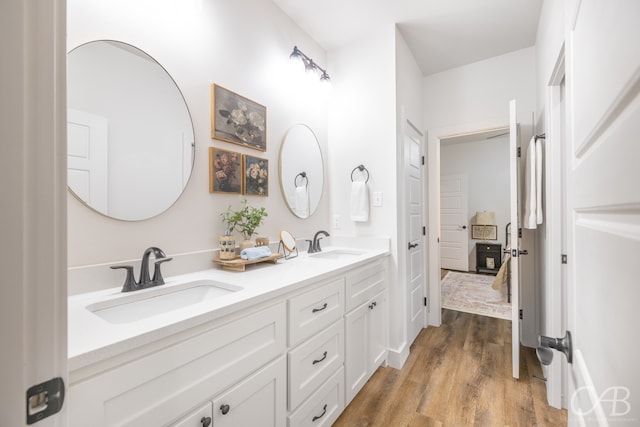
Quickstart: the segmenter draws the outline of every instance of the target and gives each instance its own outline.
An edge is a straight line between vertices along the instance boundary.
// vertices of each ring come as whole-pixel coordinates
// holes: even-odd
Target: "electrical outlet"
[[[333,215],[333,219],[332,228],[335,229],[340,229],[341,227],[341,215],[339,214],[335,214]]]

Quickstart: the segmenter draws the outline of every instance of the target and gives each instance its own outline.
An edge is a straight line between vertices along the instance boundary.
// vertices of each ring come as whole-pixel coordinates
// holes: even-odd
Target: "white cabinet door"
[[[369,324],[368,328],[369,334],[369,363],[368,367],[370,376],[386,360],[387,354],[387,323],[386,319],[387,303],[387,295],[385,290],[374,297],[369,304],[370,311],[368,318]]]
[[[284,355],[213,400],[213,415],[215,427],[245,427],[249,426],[272,427],[281,427],[285,425],[287,420],[286,407],[286,360]]]
[[[212,402],[207,402],[195,411],[180,420],[176,423],[171,425],[173,427],[211,427],[212,423]]]
[[[368,323],[369,307],[367,302],[346,315],[345,318],[345,361],[346,405],[350,404],[349,403],[367,381],[369,367],[368,358],[369,342]]]

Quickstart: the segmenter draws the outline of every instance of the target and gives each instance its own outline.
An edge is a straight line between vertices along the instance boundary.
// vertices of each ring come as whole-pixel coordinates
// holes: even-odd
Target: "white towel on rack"
[[[366,182],[362,181],[353,181],[351,186],[350,209],[350,217],[353,222],[367,222],[369,218],[369,201],[368,186]]]
[[[305,218],[309,217],[309,210],[310,212],[309,203],[309,194],[307,185],[302,185],[295,188],[294,196],[295,204],[295,211],[297,215],[301,218]]]
[[[524,172],[525,178],[525,189],[524,193],[525,201],[525,205],[523,221],[524,228],[531,229],[536,229],[538,224],[542,224],[543,220],[542,201],[542,164],[543,160],[542,149],[542,141],[536,141],[532,136],[527,151],[525,161],[525,168]]]
[[[542,195],[542,180],[543,172],[542,168],[543,162],[543,152],[542,139],[538,139],[540,140],[535,141],[536,157],[536,224],[543,224]]]

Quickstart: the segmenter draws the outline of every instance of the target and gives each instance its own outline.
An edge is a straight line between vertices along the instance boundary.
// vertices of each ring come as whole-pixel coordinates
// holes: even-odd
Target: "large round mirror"
[[[88,206],[104,215],[121,220],[141,220],[153,217],[165,211],[178,199],[187,183],[192,171],[195,143],[192,121],[184,99],[175,82],[162,66],[151,57],[134,46],[122,42],[101,40],[87,43],[72,50],[68,55],[68,186],[73,193]]]
[[[322,154],[316,136],[310,128],[303,124],[298,124],[291,127],[286,134],[280,150],[280,161],[279,165],[282,193],[289,208],[293,214],[300,218],[306,218],[313,214],[319,203],[322,195],[324,176]]]

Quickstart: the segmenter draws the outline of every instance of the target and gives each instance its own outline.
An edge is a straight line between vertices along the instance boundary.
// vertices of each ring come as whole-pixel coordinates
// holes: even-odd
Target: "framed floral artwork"
[[[242,189],[242,157],[240,153],[210,147],[209,150],[209,189],[210,193],[233,193],[240,194]]]
[[[266,107],[216,84],[211,84],[211,128],[212,138],[244,146],[266,152]]]
[[[243,155],[243,194],[248,195],[268,196],[269,189],[268,170],[268,160],[248,155]]]

